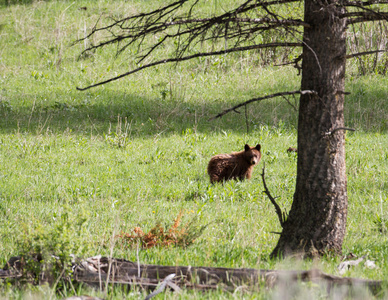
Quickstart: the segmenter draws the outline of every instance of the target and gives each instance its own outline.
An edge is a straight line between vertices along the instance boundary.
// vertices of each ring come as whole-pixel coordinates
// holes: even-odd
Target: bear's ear
[[[258,143],[255,148],[259,151],[260,151],[261,147],[260,143],[259,145]]]
[[[245,144],[245,148],[244,146],[245,151],[249,151],[250,150],[250,146],[247,144]]]

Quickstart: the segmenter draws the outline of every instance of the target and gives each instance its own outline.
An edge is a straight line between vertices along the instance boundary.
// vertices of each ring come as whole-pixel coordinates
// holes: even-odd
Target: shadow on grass
[[[293,129],[297,127],[298,114],[282,99],[267,100],[259,103],[253,103],[248,106],[247,115],[244,108],[240,108],[240,113],[232,112],[219,119],[212,121],[208,120],[223,110],[243,101],[243,99],[234,102],[217,99],[213,101],[187,101],[172,98],[168,95],[152,98],[148,98],[133,94],[118,93],[111,89],[82,92],[75,91],[48,95],[44,93],[39,95],[25,94],[13,97],[13,101],[0,101],[0,133],[28,132],[32,134],[40,134],[46,132],[60,133],[68,131],[81,135],[102,135],[112,132],[119,133],[127,130],[131,136],[143,137],[159,134],[180,134],[189,129],[197,132],[232,131],[244,134],[248,129],[250,133],[261,126],[282,126],[286,129]],[[388,102],[385,101],[387,91],[382,88],[370,88],[366,82],[358,82],[357,86],[350,87],[352,94],[346,97],[345,112],[345,118],[346,126],[365,131],[386,133],[388,129]],[[12,106],[12,103],[23,103],[16,107]]]
[[[243,133],[250,131],[261,125],[275,125],[282,119],[283,124],[288,124],[292,128],[296,127],[297,113],[290,110],[288,104],[280,100],[276,106],[276,112],[265,103],[258,103],[248,106],[248,126],[246,119],[245,110],[241,109],[240,114],[233,112],[226,115],[222,118],[211,121],[208,120],[224,109],[229,108],[232,104],[217,101],[204,103],[186,102],[168,98],[170,97],[149,99],[129,94],[116,94],[112,91],[94,92],[87,93],[75,92],[70,95],[53,97],[57,99],[78,99],[76,100],[58,100],[46,101],[47,95],[24,95],[23,102],[28,104],[20,108],[15,108],[10,105],[0,108],[0,133],[28,132],[34,134],[40,134],[48,131],[56,133],[71,131],[76,134],[87,135],[102,135],[111,132],[127,130],[134,136],[150,136],[161,133],[166,134],[182,133],[189,128],[198,132],[208,132],[220,130],[231,130]],[[123,128],[126,122],[127,129]]]
[[[3,7],[13,5],[26,5],[31,4],[37,0],[0,0],[0,7]],[[45,2],[49,2],[51,0],[42,0]]]

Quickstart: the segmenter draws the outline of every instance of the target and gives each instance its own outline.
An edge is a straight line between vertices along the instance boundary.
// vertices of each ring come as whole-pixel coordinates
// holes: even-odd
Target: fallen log
[[[335,276],[324,273],[317,269],[296,271],[280,270],[262,270],[246,268],[231,268],[176,266],[146,265],[124,260],[97,256],[88,259],[78,264],[74,271],[74,276],[75,280],[81,282],[100,287],[108,283],[135,285],[153,289],[171,274],[175,274],[171,282],[178,287],[205,290],[222,288],[224,290],[233,291],[241,286],[259,289],[262,287],[273,288],[280,284],[290,284],[304,282],[312,282],[324,286],[329,293],[333,288],[341,287],[356,288],[368,288],[374,295],[381,291],[383,282],[361,279]]]
[[[246,268],[193,267],[189,266],[167,266],[140,264],[122,259],[95,256],[73,264],[73,280],[103,290],[109,285],[117,285],[136,286],[147,289],[154,290],[158,287],[168,287],[178,292],[181,288],[204,290],[202,291],[220,289],[227,291],[234,291],[241,288],[257,290],[263,288],[274,288],[278,286],[297,284],[304,282],[310,282],[320,285],[329,293],[336,288],[346,288],[350,291],[355,288],[367,288],[375,295],[382,291],[384,281],[377,281],[337,276],[326,274],[317,269],[296,271],[282,270],[262,270]],[[23,273],[18,257],[13,257],[0,272],[0,278],[21,278]]]

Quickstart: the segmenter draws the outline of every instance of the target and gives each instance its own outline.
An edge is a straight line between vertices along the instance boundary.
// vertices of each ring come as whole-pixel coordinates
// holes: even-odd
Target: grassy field
[[[71,43],[88,32],[102,13],[116,17],[155,7],[158,1],[0,1],[0,267],[12,256],[38,249],[66,256],[71,253],[81,257],[100,255],[136,260],[136,248],[125,243],[118,236],[140,226],[146,232],[158,224],[169,227],[181,213],[183,225],[192,222],[197,229],[206,224],[205,229],[190,247],[161,247],[139,250],[139,260],[146,264],[299,269],[317,268],[335,275],[341,257],[325,257],[318,261],[273,261],[268,258],[277,241],[277,235],[270,232],[281,230],[274,209],[264,194],[260,173],[265,161],[267,183],[273,195],[279,196],[278,202],[286,211],[290,209],[296,177],[296,154],[286,152],[287,147],[296,146],[297,112],[282,99],[264,101],[248,106],[246,119],[244,110],[213,121],[208,119],[225,109],[250,98],[282,91],[299,89],[300,78],[294,68],[263,68],[258,53],[246,53],[197,60],[178,65],[168,65],[151,68],[116,82],[83,92],[75,89],[116,75],[135,67],[137,63],[124,54],[116,59],[113,49],[100,50],[89,57],[77,58],[86,45]],[[347,233],[343,249],[344,254],[366,255],[377,264],[377,269],[369,269],[362,264],[347,271],[346,276],[376,279],[388,279],[388,246],[387,241],[388,219],[388,78],[377,74],[358,76],[356,64],[348,64],[346,107],[346,125],[357,129],[356,133],[347,133],[346,142],[349,207]],[[229,182],[224,185],[211,185],[205,170],[211,155],[242,150],[245,143],[262,145],[263,158],[249,182]],[[37,287],[19,290],[0,283],[0,298],[53,299],[84,292],[70,290],[57,295],[49,287]],[[202,293],[185,291],[183,295],[164,294],[160,298],[270,298],[279,296],[278,291],[256,294]],[[117,290],[104,296],[110,299],[142,297],[142,293],[123,294]],[[326,295],[317,288],[307,286],[300,289],[317,298]],[[208,9],[218,9],[217,0]],[[104,297],[102,292],[87,291]]]

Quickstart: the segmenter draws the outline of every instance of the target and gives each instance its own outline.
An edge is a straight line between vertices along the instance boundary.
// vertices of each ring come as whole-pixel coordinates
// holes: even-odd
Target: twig
[[[138,276],[140,279],[141,274],[140,270],[140,266],[139,251],[139,241],[137,241],[137,249],[136,254],[137,260],[138,272]]]
[[[296,113],[298,111],[295,105],[292,104],[288,99],[288,98],[283,95],[282,94],[282,99],[283,97],[285,101],[286,99],[286,101],[294,110]]]
[[[54,284],[54,289],[52,290],[55,290],[59,282],[66,270],[64,269],[66,268],[63,268],[60,274],[60,276],[59,276]],[[71,282],[71,280],[68,281]]]
[[[238,108],[251,103],[277,97],[281,96],[299,94],[303,95],[304,94],[318,94],[314,91],[308,90],[304,90],[302,91],[282,92],[277,93],[257,98],[254,98],[239,104],[231,108],[225,110],[213,117],[208,120],[211,121],[217,118],[219,118],[232,111],[234,111]]]
[[[284,214],[283,214],[281,209],[277,203],[276,203],[275,199],[270,193],[267,187],[265,180],[265,162],[264,164],[261,175],[264,187],[264,192],[268,197],[272,203],[275,207],[275,210],[278,216],[281,227],[283,227],[285,220]]]
[[[298,70],[298,74],[297,75],[299,76],[301,72],[302,68],[298,63],[302,60],[303,56],[302,54],[297,57],[297,58],[292,61],[286,62],[281,64],[277,64],[273,66],[281,66],[292,65],[292,63],[297,70]]]
[[[245,105],[245,118],[246,122],[247,134],[249,134],[249,123],[248,118],[247,105]]]

